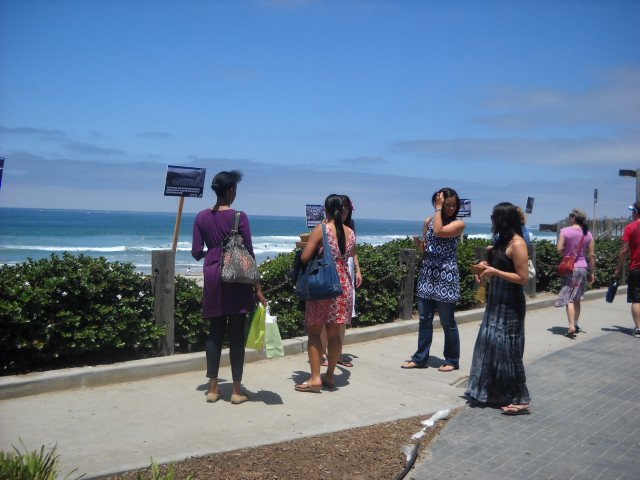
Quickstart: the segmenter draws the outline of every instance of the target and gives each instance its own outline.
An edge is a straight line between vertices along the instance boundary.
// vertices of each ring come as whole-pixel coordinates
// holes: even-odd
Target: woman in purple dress
[[[222,171],[213,178],[212,186],[217,198],[214,207],[199,212],[196,217],[193,229],[192,256],[197,260],[205,258],[203,269],[204,277],[203,315],[210,323],[210,332],[205,345],[207,365],[207,376],[210,380],[209,390],[206,396],[207,402],[215,402],[222,397],[218,382],[218,374],[222,348],[227,328],[229,329],[230,357],[233,385],[231,404],[239,404],[249,400],[241,387],[245,349],[245,324],[247,315],[255,310],[254,287],[250,285],[223,283],[221,276],[222,243],[232,230],[236,211],[230,207],[236,197],[238,183],[242,178],[242,174],[235,170],[230,172]],[[249,221],[245,212],[240,212],[239,232],[248,251],[254,257]],[[266,306],[266,300],[261,290],[261,286],[258,282],[255,286],[255,294],[260,302]]]

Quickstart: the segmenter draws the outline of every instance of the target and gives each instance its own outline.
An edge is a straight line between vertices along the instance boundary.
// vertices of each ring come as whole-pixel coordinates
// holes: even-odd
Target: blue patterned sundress
[[[434,300],[439,302],[456,303],[460,297],[460,283],[457,259],[458,251],[459,237],[445,238],[438,238],[433,231],[433,221],[430,220],[426,238],[427,245],[418,278],[417,295],[420,298]]]

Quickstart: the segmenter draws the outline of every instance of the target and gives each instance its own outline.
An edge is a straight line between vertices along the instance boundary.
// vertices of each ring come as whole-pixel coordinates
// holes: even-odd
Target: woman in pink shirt
[[[589,284],[593,284],[595,277],[595,256],[593,235],[587,230],[586,213],[580,209],[573,209],[569,216],[569,226],[561,229],[557,247],[558,253],[563,256],[572,255],[576,256],[573,273],[560,278],[562,287],[555,305],[557,308],[565,305],[569,327],[565,336],[572,339],[580,330],[578,324],[581,308],[580,302],[585,292],[588,278]],[[587,262],[587,251],[589,258]]]

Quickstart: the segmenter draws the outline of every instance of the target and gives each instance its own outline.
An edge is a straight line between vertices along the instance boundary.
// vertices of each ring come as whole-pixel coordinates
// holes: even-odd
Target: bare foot
[[[330,375],[326,374],[322,376],[322,385],[327,388],[331,389],[335,388],[335,381],[333,375]]]
[[[407,361],[409,362],[406,362],[400,367],[404,369],[426,368],[420,365],[419,365],[412,361]]]
[[[460,369],[458,368],[460,367],[449,364],[442,364],[438,369],[438,371],[443,372],[450,372]]]
[[[530,414],[529,405],[527,404],[510,404],[510,405],[502,407],[502,413],[508,415],[523,415]]]

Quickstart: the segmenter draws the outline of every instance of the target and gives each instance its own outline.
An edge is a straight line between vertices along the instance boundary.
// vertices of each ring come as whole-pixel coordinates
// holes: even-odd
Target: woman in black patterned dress
[[[510,203],[500,203],[494,207],[492,217],[492,230],[496,239],[493,247],[489,248],[486,262],[480,262],[484,270],[479,276],[479,282],[489,281],[487,305],[475,345],[469,381],[469,387],[466,394],[477,402],[502,405],[502,413],[512,415],[529,413],[529,395],[523,363],[523,356],[525,336],[524,325],[526,307],[523,286],[528,280],[528,256],[527,247],[522,235],[521,221],[516,207]]]
[[[426,368],[429,358],[433,334],[433,320],[437,310],[444,333],[444,362],[438,369],[442,372],[450,372],[459,369],[460,345],[458,330],[454,313],[455,305],[460,296],[460,283],[457,260],[459,239],[465,228],[464,222],[457,219],[461,204],[458,194],[452,188],[443,188],[432,195],[432,203],[436,211],[424,221],[422,239],[414,238],[418,247],[423,251],[424,255],[418,278],[417,289],[419,320],[418,347],[410,360],[401,365],[401,369]]]

